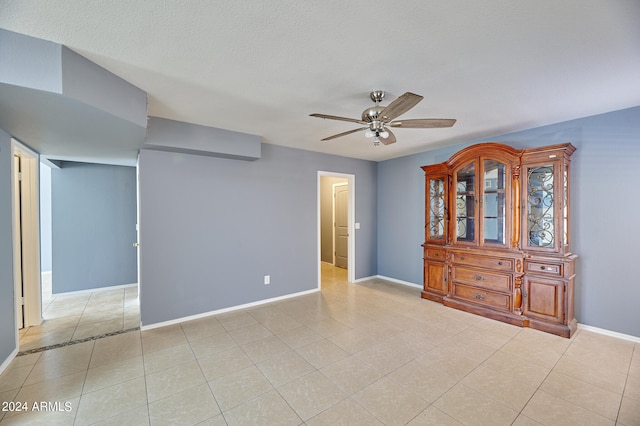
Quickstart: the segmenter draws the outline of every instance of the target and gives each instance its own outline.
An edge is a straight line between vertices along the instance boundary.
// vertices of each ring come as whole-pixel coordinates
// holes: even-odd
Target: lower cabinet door
[[[446,269],[444,263],[436,262],[425,262],[424,266],[425,282],[425,286],[424,290],[445,296],[448,292],[447,278],[445,273]]]
[[[564,299],[565,291],[565,283],[561,280],[550,279],[533,276],[525,276],[524,283],[524,287],[526,296],[523,299],[523,314],[528,317],[558,323],[564,323],[564,310],[565,303]]]

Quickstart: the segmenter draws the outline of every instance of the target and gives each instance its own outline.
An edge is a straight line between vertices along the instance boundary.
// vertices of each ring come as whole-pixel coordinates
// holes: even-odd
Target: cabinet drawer
[[[510,311],[511,303],[511,296],[506,294],[496,293],[473,287],[454,283],[453,288],[453,296],[457,298],[464,299],[473,303],[505,311]]]
[[[457,282],[460,282],[490,290],[499,291],[510,292],[512,288],[511,284],[512,280],[510,274],[504,274],[481,271],[460,267],[452,267],[452,279]]]
[[[525,272],[547,275],[552,276],[562,276],[563,271],[562,264],[556,264],[544,262],[530,261],[525,261]]]
[[[480,256],[471,254],[459,253],[453,252],[453,263],[497,270],[508,271],[514,271],[514,259],[506,258],[487,256]]]
[[[425,249],[426,253],[426,258],[433,260],[445,261],[445,250],[440,248],[434,248],[428,247]]]

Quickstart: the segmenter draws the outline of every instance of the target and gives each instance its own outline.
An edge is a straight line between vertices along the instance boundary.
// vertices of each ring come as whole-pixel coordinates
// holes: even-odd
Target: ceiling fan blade
[[[310,116],[315,117],[326,119],[336,120],[350,122],[361,124],[367,124],[364,121],[356,119],[331,115],[315,113],[314,114],[310,114]]]
[[[380,116],[382,116],[385,121],[390,121],[406,112],[412,108],[422,100],[423,96],[415,94],[410,92],[406,92],[392,102],[385,108],[381,111]]]
[[[384,138],[380,137],[379,140],[385,145],[387,145],[392,144],[396,142],[396,138],[394,134],[388,129],[385,129],[385,131],[389,134],[387,138]]]
[[[456,123],[456,119],[411,119],[407,120],[403,120],[393,121],[387,124],[388,126],[396,128],[398,127],[405,128],[441,128],[452,127]]]
[[[344,132],[337,134],[321,139],[323,141],[331,140],[337,138],[361,131],[368,129],[370,127],[361,127],[363,128],[359,128]]]

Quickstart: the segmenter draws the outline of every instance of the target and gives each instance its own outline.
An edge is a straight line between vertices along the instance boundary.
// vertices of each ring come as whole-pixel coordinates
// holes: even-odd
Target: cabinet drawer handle
[[[460,260],[464,260],[465,258],[466,257],[460,256]]]
[[[543,266],[540,266],[541,271],[542,270],[546,270],[546,268],[543,264]]]
[[[500,261],[498,263],[499,266],[503,265],[503,263],[504,262]]]
[[[477,293],[473,296],[477,299],[482,300],[486,299],[484,298],[486,297],[482,294]]]
[[[434,257],[439,257],[439,255],[440,254],[436,253],[435,252]]]
[[[483,281],[486,279],[482,276],[480,275],[476,275],[475,274],[474,279],[479,281]]]

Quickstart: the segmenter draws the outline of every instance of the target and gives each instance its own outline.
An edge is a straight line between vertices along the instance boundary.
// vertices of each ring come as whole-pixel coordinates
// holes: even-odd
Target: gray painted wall
[[[640,235],[640,222],[636,217],[640,207],[637,172],[640,161],[640,106],[630,109],[579,119],[514,133],[473,141],[460,145],[381,162],[378,167],[378,274],[418,284],[422,284],[422,251],[420,245],[423,241],[424,229],[424,177],[420,166],[442,162],[462,147],[485,141],[499,141],[518,148],[534,147],[570,141],[578,149],[572,157],[571,175],[572,217],[571,227],[572,251],[580,256],[577,266],[576,295],[576,316],[579,323],[640,337],[640,310],[635,306],[640,298],[640,289],[635,278],[636,241]]]
[[[123,119],[143,128],[147,128],[147,93],[128,82],[68,48],[62,45],[61,49],[62,87],[64,95]]]
[[[224,158],[252,161],[259,159],[261,155],[261,140],[260,136],[172,120],[156,117],[149,117],[147,132],[147,139],[144,148],[199,155],[205,155]]]
[[[0,364],[2,364],[16,348],[16,331],[14,299],[14,291],[12,229],[12,194],[11,187],[12,177],[11,173],[12,163],[10,135],[0,129],[0,259]]]
[[[356,235],[356,279],[376,274],[376,163],[371,162],[264,144],[261,159],[250,162],[142,149],[139,160],[140,244],[140,294],[142,325],[148,325],[262,300],[314,289],[318,287],[318,249],[317,200],[318,170],[355,174],[355,219],[362,224]],[[271,285],[263,285],[263,276],[271,275]]]
[[[5,30],[0,28],[0,58],[2,58],[2,67],[0,67],[0,82],[8,84],[57,93],[62,93],[61,45],[56,43]]]
[[[135,166],[138,150],[145,140],[147,121],[147,93],[73,51],[59,44],[0,29],[0,56],[2,63],[0,70],[0,127],[47,158],[55,160],[67,160]]]
[[[52,271],[52,257],[51,234],[51,168],[40,162],[40,233],[41,255],[41,271]]]
[[[52,284],[53,294],[58,293],[133,283],[137,283],[137,254],[133,244],[137,239],[136,228],[136,169],[133,167],[64,162],[61,169],[51,169],[52,187]]]

